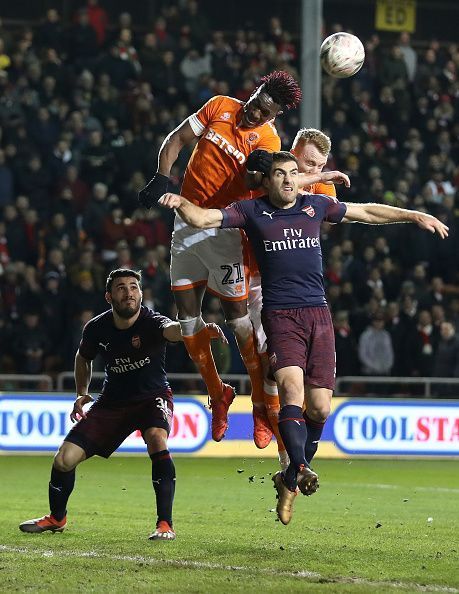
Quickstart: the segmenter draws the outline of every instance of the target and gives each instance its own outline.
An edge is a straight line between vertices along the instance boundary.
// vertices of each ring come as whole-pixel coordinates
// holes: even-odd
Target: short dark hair
[[[290,161],[294,161],[298,166],[298,161],[295,155],[288,151],[280,151],[272,153],[272,163],[271,170],[275,167],[277,163],[281,164]]]
[[[267,93],[273,100],[276,103],[287,109],[290,109],[298,106],[302,98],[302,92],[296,80],[288,73],[284,71],[275,71],[261,78],[261,84],[263,84],[263,91]]]
[[[125,277],[132,277],[136,278],[139,283],[140,287],[141,287],[142,280],[141,271],[136,271],[131,269],[123,268],[112,270],[109,274],[106,281],[106,292],[110,293],[112,286],[113,282],[116,278]]]

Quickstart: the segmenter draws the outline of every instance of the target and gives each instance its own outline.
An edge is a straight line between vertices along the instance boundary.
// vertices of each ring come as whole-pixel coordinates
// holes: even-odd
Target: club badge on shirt
[[[315,211],[312,205],[309,205],[301,209],[302,211],[303,212],[312,218],[315,214]]]
[[[134,348],[138,349],[141,347],[141,343],[140,336],[138,335],[134,335],[131,340],[131,343]]]

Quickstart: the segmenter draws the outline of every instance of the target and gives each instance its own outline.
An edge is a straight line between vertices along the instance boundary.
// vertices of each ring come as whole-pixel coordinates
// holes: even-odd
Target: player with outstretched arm
[[[88,322],[84,328],[80,345],[75,358],[75,379],[77,396],[70,417],[76,424],[68,433],[54,458],[49,485],[50,515],[20,523],[19,529],[24,532],[39,533],[46,531],[62,532],[66,526],[67,503],[75,485],[75,470],[77,465],[95,455],[108,458],[133,431],[140,430],[152,462],[152,484],[156,495],[157,517],[156,530],[149,536],[149,540],[174,540],[175,536],[172,520],[172,511],[176,476],[174,464],[167,445],[173,414],[173,398],[164,367],[167,342],[182,341],[180,324],[142,305],[141,272],[128,269],[116,269],[107,277],[105,297],[111,308]],[[105,378],[100,397],[86,413],[83,407],[94,400],[88,393],[92,372],[92,361],[98,353],[102,356],[105,366]],[[214,324],[207,324],[210,337],[226,340],[220,328]]]
[[[273,154],[271,170],[262,182],[268,195],[254,200],[236,202],[223,209],[202,209],[179,195],[165,194],[158,202],[167,208],[175,208],[187,224],[201,228],[240,228],[244,229],[254,249],[261,275],[263,300],[262,321],[267,338],[269,362],[278,386],[281,403],[279,418],[279,430],[290,459],[290,465],[284,472],[278,471],[273,477],[278,496],[277,513],[282,523],[288,524],[292,518],[294,500],[299,490],[305,495],[313,494],[318,488],[318,475],[309,467],[321,436],[321,429],[307,431],[302,408],[305,403],[307,411],[324,422],[329,415],[335,380],[335,355],[333,326],[324,291],[320,237],[320,223],[360,222],[368,224],[413,223],[443,238],[448,237],[448,228],[436,218],[428,214],[379,204],[345,204],[332,197],[298,193],[298,165],[296,157],[288,152],[278,152]]]

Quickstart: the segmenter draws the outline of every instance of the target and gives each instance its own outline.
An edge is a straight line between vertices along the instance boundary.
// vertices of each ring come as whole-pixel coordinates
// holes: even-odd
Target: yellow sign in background
[[[377,0],[376,5],[375,26],[377,30],[394,31],[398,32],[405,31],[412,33],[415,31],[416,17],[416,0]]]

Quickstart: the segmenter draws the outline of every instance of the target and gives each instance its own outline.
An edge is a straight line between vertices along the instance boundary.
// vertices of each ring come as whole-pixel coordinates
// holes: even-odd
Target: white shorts
[[[263,328],[261,319],[262,301],[261,279],[259,273],[258,274],[250,276],[248,302],[248,310],[251,322],[255,333],[258,353],[265,353],[267,350],[267,339]]]
[[[244,265],[243,250],[240,231],[236,229],[196,229],[186,224],[180,217],[176,215],[171,245],[171,268],[170,272],[172,291],[186,290],[201,285],[206,285],[208,290],[224,300],[233,301],[247,300],[248,292],[247,273]]]

